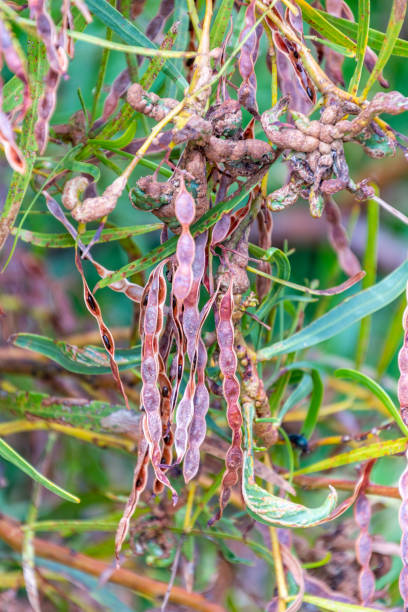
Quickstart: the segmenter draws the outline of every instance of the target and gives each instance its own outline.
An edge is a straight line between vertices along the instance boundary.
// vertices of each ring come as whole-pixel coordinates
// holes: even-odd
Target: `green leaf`
[[[293,392],[288,396],[279,412],[278,418],[280,423],[284,420],[284,416],[297,404],[307,397],[313,388],[312,378],[307,374],[302,373],[302,377]]]
[[[376,63],[370,75],[362,93],[362,97],[367,97],[368,92],[374,84],[386,65],[391,56],[403,24],[407,8],[407,0],[393,0],[390,18],[385,35],[384,41],[379,52]]]
[[[353,369],[343,368],[335,370],[335,376],[339,378],[347,378],[355,381],[366,387],[368,389],[376,396],[385,407],[398,425],[401,431],[404,435],[408,436],[408,428],[403,421],[398,409],[386,391],[374,380],[362,372]]]
[[[408,438],[404,437],[389,441],[383,441],[371,444],[331,457],[295,471],[293,475],[309,474],[334,468],[358,462],[362,462],[367,460],[385,456],[389,456],[404,452],[408,445]]]
[[[328,517],[336,505],[337,499],[337,492],[332,488],[324,503],[318,508],[309,508],[280,497],[271,494],[256,484],[254,473],[253,443],[252,436],[252,425],[254,414],[254,406],[248,402],[243,405],[243,410],[245,434],[245,445],[242,481],[242,491],[248,513],[258,521],[270,525],[279,525],[287,527],[309,527],[319,523]]]
[[[358,32],[357,37],[356,62],[356,67],[349,85],[349,92],[356,96],[357,94],[362,72],[368,41],[370,17],[370,0],[359,0],[358,9]]]
[[[355,52],[357,47],[355,42],[352,40],[326,18],[327,14],[323,11],[319,11],[313,7],[304,0],[296,0],[301,9],[304,20],[315,30],[332,42],[354,52]]]
[[[4,440],[0,438],[0,456],[14,465],[29,476],[34,480],[55,494],[73,503],[80,503],[80,499],[77,497],[66,491],[51,481],[39,472],[9,445]]]
[[[152,266],[167,257],[171,256],[176,250],[178,237],[174,236],[163,244],[152,250],[149,254],[126,265],[111,275],[99,281],[94,290],[102,288],[112,283],[144,270]],[[191,226],[190,230],[193,236],[202,233],[211,227],[226,213],[230,211],[247,197],[253,187],[239,194],[230,200],[225,202],[221,202],[211,208],[195,223]]]
[[[352,38],[357,39],[358,33],[358,24],[355,23],[348,20],[331,15],[323,11],[316,9],[316,11],[322,14],[328,22],[334,25],[343,32]],[[369,46],[374,50],[378,51],[381,49],[385,39],[385,34],[377,30],[371,28],[369,29],[368,42]],[[398,38],[393,49],[393,55],[404,57],[408,57],[408,41]]]
[[[21,333],[13,335],[11,339],[15,346],[37,352],[51,359],[68,371],[81,374],[105,374],[111,372],[109,359],[104,349],[98,347],[90,346],[80,348],[62,341],[57,341],[47,337],[28,333]],[[115,351],[115,359],[120,370],[126,370],[140,365],[140,347],[137,346],[130,349],[119,349]]]
[[[273,344],[258,351],[257,356],[258,360],[267,360],[277,355],[305,349],[315,345],[336,335],[363,318],[383,308],[396,299],[405,289],[408,276],[408,259],[399,267],[377,284],[346,299],[340,304],[298,332],[280,342]]]
[[[234,3],[234,0],[222,0],[220,5],[217,9],[215,18],[213,23],[211,27],[210,42],[210,49],[212,49],[220,46],[224,38],[225,33],[228,27]]]
[[[14,393],[1,392],[0,397],[0,411],[6,412],[26,418],[53,421],[66,425],[97,433],[107,432],[111,433],[129,431],[136,431],[140,418],[140,413],[131,409],[127,410],[122,406],[96,400],[79,400],[54,397],[36,392],[21,391]]]
[[[317,607],[323,610],[326,610],[330,612],[378,612],[377,608],[375,609],[370,607],[358,605],[335,601],[331,599],[328,599],[321,597],[309,595],[304,595],[302,601]],[[291,601],[295,599],[295,596],[290,596],[286,601]]]
[[[138,45],[153,49],[159,49],[141,30],[128,20],[122,16],[120,12],[110,5],[107,0],[86,0],[87,4],[92,11],[94,15],[98,17],[104,24],[119,35],[123,40],[131,45]],[[167,60],[162,69],[164,73],[175,81],[180,91],[183,93],[188,84],[186,80],[174,63],[169,60]]]
[[[71,235],[67,233],[61,234],[39,232],[21,229],[18,236],[22,241],[30,243],[43,248],[70,248],[75,246],[75,242]],[[163,223],[152,223],[147,225],[138,225],[114,228],[110,228],[103,230],[96,244],[110,242],[148,233],[159,230],[163,227]],[[89,244],[95,235],[95,230],[89,230],[81,234],[80,237],[84,245]],[[14,228],[11,234],[16,234],[18,230]]]
[[[300,433],[310,440],[316,425],[321,404],[323,399],[324,391],[323,383],[319,372],[313,368],[310,372],[313,384],[313,389],[307,414]]]

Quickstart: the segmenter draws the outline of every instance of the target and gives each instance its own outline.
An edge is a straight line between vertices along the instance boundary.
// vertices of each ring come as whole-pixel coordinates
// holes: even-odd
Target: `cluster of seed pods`
[[[162,457],[161,442],[163,435],[163,429],[161,413],[161,402],[163,389],[161,394],[158,387],[160,369],[159,352],[159,339],[163,328],[164,314],[164,307],[167,291],[163,270],[167,260],[163,260],[151,273],[142,298],[141,318],[140,326],[142,345],[142,354],[141,375],[142,379],[141,402],[144,412],[142,424],[145,438],[149,445],[149,454],[156,478],[158,480],[172,491],[173,499],[177,499],[176,492],[170,483],[162,468]],[[169,394],[167,389],[165,397]]]
[[[363,606],[367,606],[373,601],[375,592],[375,577],[370,567],[370,562],[372,551],[372,541],[369,533],[369,529],[371,517],[371,506],[368,498],[363,490],[358,497],[354,506],[354,517],[356,522],[360,529],[359,535],[356,541],[356,556],[361,568],[359,578],[359,586],[360,602]]]
[[[247,9],[245,15],[245,25],[241,32],[240,42],[247,36],[249,32],[252,32],[247,39],[242,47],[238,62],[239,71],[243,80],[238,91],[238,99],[241,105],[256,117],[259,117],[257,101],[256,100],[257,82],[255,74],[255,63],[258,57],[260,37],[263,31],[262,25],[260,23],[257,28],[253,29],[256,22],[256,1],[252,0]]]

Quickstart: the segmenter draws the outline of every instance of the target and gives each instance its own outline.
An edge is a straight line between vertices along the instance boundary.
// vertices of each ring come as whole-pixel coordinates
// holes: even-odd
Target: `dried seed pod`
[[[355,520],[360,529],[360,533],[356,541],[356,557],[361,566],[359,578],[359,583],[360,603],[364,606],[369,605],[373,600],[375,592],[375,577],[370,567],[370,560],[372,552],[372,544],[371,537],[369,533],[369,528],[371,517],[371,509],[370,502],[363,491],[357,499],[354,508],[354,514]]]
[[[238,99],[241,105],[257,118],[259,118],[258,107],[256,99],[257,85],[255,70],[255,64],[258,56],[259,48],[259,43],[263,30],[261,23],[253,30],[256,20],[256,14],[255,12],[256,4],[255,0],[252,0],[248,6],[245,15],[245,25],[240,35],[240,41],[242,41],[252,29],[252,32],[245,42],[241,50],[238,62],[239,71],[243,81],[238,91]]]
[[[158,340],[163,324],[163,309],[166,296],[166,285],[163,275],[163,269],[168,260],[163,260],[152,272],[150,276],[150,286],[145,307],[143,319],[142,350],[141,376],[142,380],[141,403],[145,411],[142,423],[145,437],[149,445],[149,453],[156,478],[172,491],[173,499],[177,499],[176,492],[165,475],[161,467],[161,459],[162,455],[160,444],[162,437],[162,424],[160,411],[161,401],[161,395],[158,389],[159,371],[159,345]]]
[[[208,232],[198,235],[195,239],[195,254],[192,268],[193,278],[190,291],[184,301],[183,320],[183,329],[187,344],[187,354],[191,364],[193,359],[194,353],[196,348],[195,344],[197,331],[200,321],[200,317],[198,309],[199,293],[200,286],[204,273],[206,261],[206,247],[208,236]]]
[[[125,69],[116,77],[106,98],[104,104],[102,116],[95,125],[95,127],[104,123],[113,114],[117,107],[120,99],[125,93],[131,83],[128,69]]]
[[[189,295],[193,281],[193,265],[195,253],[195,243],[189,228],[193,221],[196,213],[195,204],[194,200],[186,189],[183,177],[181,175],[180,189],[175,200],[175,214],[181,226],[182,230],[177,242],[176,257],[178,267],[173,278],[173,289],[176,299],[182,301]]]
[[[171,384],[166,372],[165,364],[159,352],[158,358],[159,364],[158,383],[161,396],[160,411],[162,426],[163,450],[162,452],[161,463],[163,470],[165,465],[170,465],[172,460],[172,449],[174,438],[171,428]],[[153,486],[153,491],[156,495],[162,492],[164,488],[164,484],[160,481],[156,479]]]
[[[257,216],[259,239],[259,246],[266,250],[270,248],[272,244],[272,238],[273,220],[272,215],[266,205],[263,205],[260,210]],[[261,302],[269,292],[272,284],[272,280],[261,276],[257,276],[256,282],[257,296]],[[260,261],[258,265],[260,270],[268,274],[271,274],[272,268],[270,263],[266,261]]]
[[[338,206],[331,196],[324,196],[325,206],[324,210],[329,226],[329,230],[328,237],[333,248],[337,254],[339,265],[347,275],[352,276],[360,272],[361,268],[360,264],[357,258],[351,250],[346,231],[341,221],[341,214]]]
[[[151,20],[146,29],[146,36],[152,41],[156,41],[159,36],[163,30],[165,25],[166,21],[174,11],[174,0],[162,0],[159,7],[159,10],[156,16]]]
[[[234,348],[234,328],[232,320],[233,314],[233,282],[231,278],[229,288],[220,300],[216,320],[216,330],[219,349],[219,366],[223,377],[223,392],[227,405],[227,419],[232,432],[232,442],[226,456],[226,471],[223,477],[220,496],[220,507],[215,517],[211,520],[211,524],[220,518],[231,494],[231,489],[238,481],[238,471],[242,465],[243,455],[241,446],[242,440],[241,428],[242,424],[242,415],[239,403],[240,387],[236,374],[237,364],[237,359]]]
[[[122,192],[126,184],[126,179],[123,175],[115,179],[111,185],[107,187],[103,195],[94,197],[87,198],[81,202],[79,198],[86,188],[89,183],[88,179],[81,176],[68,180],[64,186],[62,201],[65,206],[72,211],[73,218],[80,222],[84,223],[97,220],[107,215],[113,211]]]
[[[215,300],[218,293],[218,287],[217,290],[206,304],[201,313],[193,342],[193,357],[191,360],[190,373],[188,382],[183,396],[177,409],[175,439],[175,446],[177,454],[177,462],[181,462],[186,452],[187,446],[189,439],[189,428],[194,415],[194,400],[196,393],[196,387],[195,376],[198,365],[198,348],[200,337],[202,327]],[[202,389],[200,389],[200,394],[202,394]],[[204,375],[201,373],[201,379]],[[197,400],[201,399],[197,396]]]
[[[402,531],[401,544],[401,558],[403,565],[399,579],[399,590],[404,603],[404,611],[408,606],[408,466],[407,466],[401,476],[399,482],[399,490],[401,498],[402,499],[399,514],[399,523]],[[408,459],[408,453],[406,453],[407,461]]]
[[[129,529],[130,520],[137,506],[141,494],[145,488],[147,483],[148,472],[147,468],[149,459],[148,448],[148,444],[141,433],[139,440],[138,453],[138,459],[134,471],[132,489],[125,507],[124,511],[117,528],[115,539],[115,554],[118,564],[120,551]]]
[[[398,362],[400,374],[398,382],[398,398],[400,406],[401,416],[405,424],[408,425],[408,304],[403,314],[402,325],[404,334],[403,345],[398,356]],[[407,285],[406,295],[408,303],[408,283]]]
[[[113,336],[104,323],[99,305],[96,299],[90,290],[85,278],[81,260],[79,256],[78,249],[76,249],[75,256],[75,260],[76,266],[81,276],[83,285],[84,299],[85,304],[88,310],[97,321],[102,341],[105,349],[109,355],[110,361],[110,365],[114,378],[118,385],[121,393],[125,401],[126,407],[130,409],[128,401],[119,372],[117,364],[115,360],[115,344]]]
[[[40,154],[44,153],[48,141],[49,123],[55,108],[57,91],[61,76],[61,73],[51,68],[44,79],[45,87],[43,95],[39,101],[38,108],[38,118],[34,130],[36,140]]]
[[[31,18],[36,21],[36,29],[44,44],[45,45],[47,57],[51,70],[59,74],[63,73],[63,65],[61,65],[62,58],[59,55],[57,51],[57,36],[54,22],[45,8],[46,4],[45,0],[29,0],[28,2]]]
[[[207,352],[204,343],[200,337],[198,344],[197,357],[197,383],[194,396],[193,403],[194,410],[189,432],[188,445],[184,460],[183,471],[184,480],[187,483],[194,478],[198,471],[200,460],[200,447],[205,438],[206,432],[206,416],[209,406],[209,394],[205,382],[205,369],[207,361]]]

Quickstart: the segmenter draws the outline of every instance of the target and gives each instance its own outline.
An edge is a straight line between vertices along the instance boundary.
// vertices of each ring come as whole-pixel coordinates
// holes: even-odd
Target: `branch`
[[[52,560],[87,573],[97,577],[110,570],[109,564],[103,562],[65,547],[35,537],[33,543],[36,555],[43,558]],[[126,569],[117,569],[110,576],[109,581],[126,587],[145,595],[156,597],[163,597],[166,593],[168,586],[165,582],[160,582]],[[220,605],[206,601],[202,595],[188,592],[181,587],[173,586],[170,593],[169,601],[185,606],[191,610],[196,610],[200,612],[225,612],[225,608]],[[16,551],[20,552],[22,548],[23,534],[20,524],[0,513],[0,538]]]

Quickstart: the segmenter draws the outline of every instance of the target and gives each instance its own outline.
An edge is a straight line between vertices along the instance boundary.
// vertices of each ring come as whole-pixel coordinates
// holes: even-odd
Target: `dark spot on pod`
[[[103,334],[102,337],[103,343],[104,341],[105,346],[109,352],[112,348],[111,343],[107,335],[105,334]]]
[[[299,53],[295,50],[293,54],[296,60],[299,59]]]
[[[314,97],[313,93],[310,87],[308,87],[307,86],[306,91],[310,99],[313,101]]]
[[[296,63],[296,68],[299,73],[302,73],[303,71],[303,67],[300,63]]]
[[[168,433],[163,439],[163,440],[166,445],[170,443],[171,437],[170,439],[170,434]]]
[[[138,478],[136,482],[136,488],[139,488],[141,486],[142,482],[141,478]]]
[[[192,367],[194,369],[196,368],[197,362],[197,353],[195,353],[193,358]]]
[[[160,462],[162,465],[166,463],[166,458],[164,455],[161,457],[161,461]]]
[[[237,346],[237,350],[239,351],[243,348],[242,347],[239,343]]]
[[[148,293],[146,293],[146,294],[143,301],[143,306],[146,306],[148,302]]]
[[[182,375],[182,371],[183,369],[181,364],[178,365],[178,370],[177,375],[179,380],[181,379]]]
[[[164,385],[162,388],[162,396],[164,397],[168,397],[169,393],[169,390],[167,385]]]
[[[87,298],[87,300],[88,304],[92,311],[96,311],[97,309],[96,303],[93,297],[90,293],[88,293]]]
[[[173,302],[172,300],[173,308],[174,308],[176,307],[177,301],[174,295],[173,298]]]
[[[145,411],[144,405],[143,404],[140,408],[140,411]]]

